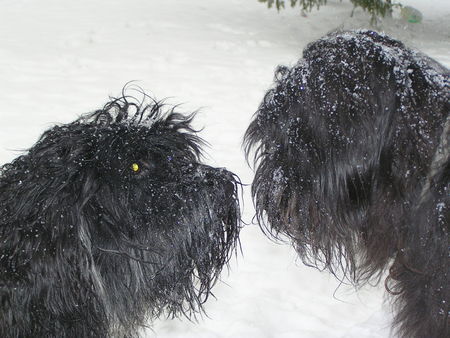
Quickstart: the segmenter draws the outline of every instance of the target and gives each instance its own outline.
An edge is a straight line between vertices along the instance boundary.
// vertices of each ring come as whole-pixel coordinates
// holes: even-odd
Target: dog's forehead
[[[100,152],[104,152],[113,151],[123,153],[121,154],[128,153],[140,152],[144,150],[150,150],[157,147],[158,141],[161,136],[162,132],[154,128],[141,125],[122,123],[117,123],[104,127],[94,127],[92,130],[92,136],[95,145]]]

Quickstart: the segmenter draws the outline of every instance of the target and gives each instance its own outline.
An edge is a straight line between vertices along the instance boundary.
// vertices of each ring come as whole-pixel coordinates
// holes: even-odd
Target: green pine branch
[[[375,22],[377,17],[384,17],[392,12],[393,8],[397,7],[401,7],[401,3],[393,3],[392,0],[350,0],[355,8],[359,7],[371,14],[371,22]],[[275,7],[279,11],[285,8],[286,3],[290,3],[290,7],[300,7],[304,11],[310,11],[314,8],[319,9],[321,5],[326,5],[327,0],[257,0],[262,3],[267,3],[268,8]]]

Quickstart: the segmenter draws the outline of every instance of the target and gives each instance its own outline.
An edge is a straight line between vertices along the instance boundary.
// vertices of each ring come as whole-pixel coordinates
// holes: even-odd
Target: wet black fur
[[[226,265],[237,243],[240,221],[237,193],[239,182],[236,176],[224,169],[210,167],[200,163],[202,142],[190,125],[193,115],[185,116],[171,110],[164,112],[161,104],[140,102],[124,95],[107,103],[101,110],[82,116],[71,124],[56,126],[45,132],[39,140],[27,153],[2,167],[0,173],[0,337],[137,337],[139,327],[160,315],[195,315],[209,296],[222,268]],[[138,173],[132,170],[133,162],[140,166]]]
[[[252,187],[258,220],[275,238],[290,237],[303,262],[337,273],[342,270],[350,279],[359,284],[378,278],[388,269],[387,289],[392,294],[396,310],[394,326],[401,337],[449,337],[450,270],[449,257],[449,180],[450,170],[449,71],[428,57],[407,48],[400,42],[372,31],[335,32],[307,46],[300,61],[291,68],[278,67],[274,88],[268,91],[245,135],[246,156],[255,151],[256,172]]]

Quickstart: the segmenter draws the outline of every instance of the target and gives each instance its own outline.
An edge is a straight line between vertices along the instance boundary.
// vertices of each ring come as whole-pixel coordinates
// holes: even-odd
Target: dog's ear
[[[65,320],[75,322],[77,318],[57,318],[56,314],[69,313],[73,316],[80,312],[80,318],[89,318],[82,312],[92,311],[92,320],[96,323],[85,327],[99,327],[98,336],[102,336],[102,329],[106,322],[104,314],[99,312],[100,307],[95,307],[101,286],[93,264],[87,220],[84,216],[84,211],[97,188],[92,171],[81,163],[86,160],[79,156],[86,148],[86,144],[73,134],[61,139],[58,129],[47,132],[29,152],[1,168],[0,175],[0,249],[0,286],[8,286],[9,298],[23,298],[23,309],[13,308],[6,303],[4,311],[10,315],[15,325],[39,329],[39,322],[49,322],[48,318],[40,318],[55,313],[55,325]],[[74,330],[74,336],[89,336],[92,332],[83,334]],[[46,332],[57,332],[57,328],[45,328]],[[31,312],[31,316],[21,317],[21,313]],[[0,326],[14,324],[10,322],[5,324],[0,319]]]
[[[83,133],[79,125],[69,126],[57,126],[45,132],[34,146],[24,155],[19,157],[9,164],[4,165],[1,170],[2,196],[13,196],[15,208],[14,219],[29,218],[31,213],[37,216],[51,206],[54,206],[68,198],[74,203],[85,198],[95,189],[93,180],[88,178],[94,174],[95,166],[92,156],[93,141],[89,131]]]

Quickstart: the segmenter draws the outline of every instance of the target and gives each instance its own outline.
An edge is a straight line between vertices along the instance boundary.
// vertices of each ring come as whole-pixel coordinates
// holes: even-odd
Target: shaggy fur
[[[102,109],[83,116],[72,123],[55,127],[45,132],[39,140],[27,153],[0,169],[0,337],[44,337],[124,337],[137,336],[139,327],[147,321],[162,315],[195,315],[209,296],[222,268],[226,265],[237,243],[240,221],[237,191],[240,184],[237,177],[224,169],[213,168],[199,163],[203,142],[190,126],[193,115],[185,116],[170,110],[164,113],[158,101],[147,104],[124,96],[107,103]]]
[[[256,172],[252,187],[258,220],[276,238],[289,237],[304,263],[328,269],[335,274],[342,270],[353,282],[362,283],[380,276],[388,268],[386,287],[393,296],[396,310],[395,325],[398,335],[410,338],[449,337],[450,270],[449,257],[449,179],[450,171],[449,70],[424,55],[408,49],[400,42],[372,31],[335,32],[307,46],[300,61],[293,68],[279,67],[276,73],[275,86],[268,91],[245,135],[246,154],[255,151]]]

